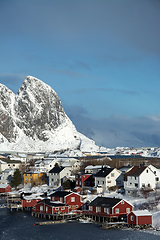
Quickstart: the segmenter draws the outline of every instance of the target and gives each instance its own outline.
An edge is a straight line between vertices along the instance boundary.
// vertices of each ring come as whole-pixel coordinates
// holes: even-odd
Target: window
[[[135,182],[135,187],[138,188],[138,184],[136,183]]]
[[[52,201],[56,200],[55,199],[55,197],[52,197]]]
[[[101,212],[101,207],[96,207],[96,212]]]
[[[61,210],[65,210],[65,207],[61,207]]]
[[[63,202],[63,198],[61,196],[60,201]]]
[[[98,183],[99,185],[99,180]]]
[[[115,210],[116,214],[119,213],[119,208],[116,208]]]
[[[43,206],[40,206],[40,211],[43,211]]]
[[[75,197],[71,197],[71,202],[75,202]]]
[[[107,183],[111,183],[111,181],[107,181]]]
[[[54,181],[53,177],[52,179],[52,183]]]
[[[104,181],[102,181],[102,184],[104,184]]]
[[[157,177],[156,176],[155,181],[159,181],[159,177]]]
[[[55,210],[58,211],[59,209],[59,207],[55,207]]]
[[[121,204],[124,204],[124,201],[122,199]]]
[[[31,200],[27,200],[27,202],[31,202]]]
[[[131,221],[133,221],[133,216],[130,217]]]
[[[114,173],[111,173],[111,177],[114,177]]]
[[[89,211],[92,211],[93,209],[93,207],[91,206],[89,206]]]
[[[135,179],[136,181],[136,177],[135,175]]]
[[[130,208],[126,208],[126,212],[129,213],[130,212]]]
[[[148,173],[148,169],[147,168],[146,173]]]
[[[109,214],[109,208],[104,208],[104,212],[108,214]]]
[[[146,184],[142,183],[142,187],[145,187],[145,185]]]
[[[48,212],[48,207],[46,207],[46,212]]]

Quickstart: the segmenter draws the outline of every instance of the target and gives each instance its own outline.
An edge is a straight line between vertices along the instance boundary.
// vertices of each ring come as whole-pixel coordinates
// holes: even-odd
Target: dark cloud
[[[98,41],[98,45],[102,45],[103,52],[105,52],[104,43],[110,46],[109,42],[116,47],[117,42],[132,46],[147,54],[160,54],[160,33],[159,28],[160,20],[160,16],[159,12],[160,8],[160,1],[156,0],[136,0],[132,1],[124,0],[106,0],[108,1],[101,0],[93,1],[89,0],[83,1],[69,1],[62,0],[56,1],[48,0],[47,3],[42,0],[37,1],[35,0],[21,1],[17,0],[13,1],[0,1],[0,19],[3,23],[0,28],[2,33],[3,32],[7,34],[11,32],[19,34],[28,34],[32,37],[36,37],[41,43],[44,38],[52,42],[52,45],[58,41],[61,45],[65,41],[66,46],[71,43],[77,43],[80,45],[85,43],[87,48],[91,47],[96,49]]]

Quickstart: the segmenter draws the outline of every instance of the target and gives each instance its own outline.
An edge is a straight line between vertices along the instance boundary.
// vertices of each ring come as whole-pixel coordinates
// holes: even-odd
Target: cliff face
[[[82,142],[83,137],[86,139],[84,136],[77,132],[75,127],[71,121],[65,113],[61,103],[60,99],[55,91],[49,86],[40,80],[34,77],[28,76],[24,81],[22,85],[18,91],[16,95],[4,85],[0,84],[0,150],[33,151],[52,151],[60,149],[72,148],[73,149],[78,147],[79,148]],[[94,146],[94,142],[88,139],[89,143]]]

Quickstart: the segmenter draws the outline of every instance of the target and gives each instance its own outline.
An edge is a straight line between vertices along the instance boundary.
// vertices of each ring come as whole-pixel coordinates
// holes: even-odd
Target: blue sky
[[[155,144],[160,144],[160,27],[160,0],[154,0],[57,0],[0,0],[0,82],[5,85],[16,93],[27,75],[35,76],[51,86],[57,93],[67,114],[71,119],[79,131],[94,139],[97,144],[111,147],[120,146],[127,144],[127,140],[132,132],[141,133],[147,137],[155,135],[159,140]],[[133,141],[128,144],[139,146],[140,142]]]

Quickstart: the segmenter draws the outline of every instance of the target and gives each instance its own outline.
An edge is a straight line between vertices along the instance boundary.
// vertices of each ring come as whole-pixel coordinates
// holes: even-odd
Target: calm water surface
[[[142,232],[135,230],[102,230],[101,225],[95,224],[74,222],[68,223],[49,225],[44,226],[34,225],[36,221],[41,220],[34,217],[32,217],[30,213],[22,212],[14,212],[12,213],[8,212],[6,208],[0,208],[0,240],[46,240],[50,239],[55,240],[65,240],[69,239],[74,240],[104,240],[102,239],[109,240],[136,240],[140,239],[149,240],[160,240],[160,235],[156,235],[158,232],[148,233]],[[0,199],[0,207],[5,200]]]

